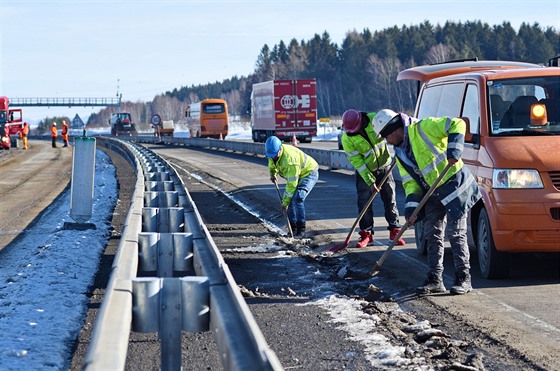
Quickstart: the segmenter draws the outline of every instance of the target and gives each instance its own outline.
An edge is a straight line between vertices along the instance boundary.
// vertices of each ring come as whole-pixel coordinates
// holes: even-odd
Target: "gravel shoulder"
[[[39,140],[29,140],[29,150],[18,149],[2,150],[0,160],[0,250],[14,240],[22,231],[31,226],[38,215],[69,186],[72,174],[72,155],[73,147],[61,148],[52,148],[50,142]]]

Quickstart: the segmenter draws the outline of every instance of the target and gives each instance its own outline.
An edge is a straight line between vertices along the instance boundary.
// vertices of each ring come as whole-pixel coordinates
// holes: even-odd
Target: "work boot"
[[[396,236],[400,233],[401,229],[402,228],[391,228],[390,231],[390,240],[393,241]],[[401,246],[406,244],[406,243],[402,237],[399,237],[395,244]]]
[[[295,237],[299,239],[303,238],[305,235],[306,227],[305,223],[297,223],[296,226],[296,230]]]
[[[445,285],[444,287],[442,276],[432,272],[429,272],[427,278],[424,283],[424,286],[419,287],[415,290],[419,294],[428,294],[445,292],[446,290]]]
[[[457,274],[456,272],[456,277],[454,285],[450,290],[451,295],[452,294],[459,295],[467,293],[471,291],[472,291],[471,278],[470,274],[466,272],[458,272]]]
[[[373,235],[370,231],[364,230],[360,230],[359,232],[360,238],[356,244],[356,248],[364,248],[369,245],[373,245]]]

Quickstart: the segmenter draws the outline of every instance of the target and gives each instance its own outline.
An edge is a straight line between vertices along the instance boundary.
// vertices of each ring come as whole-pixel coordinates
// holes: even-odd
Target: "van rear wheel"
[[[478,224],[477,243],[478,259],[481,273],[484,278],[491,279],[503,278],[507,277],[509,272],[510,256],[508,253],[500,252],[496,249],[493,239],[491,227],[488,215],[485,209],[483,208],[480,213]]]

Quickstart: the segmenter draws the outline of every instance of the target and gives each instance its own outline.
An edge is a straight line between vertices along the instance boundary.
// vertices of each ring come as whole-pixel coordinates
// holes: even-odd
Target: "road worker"
[[[266,140],[265,145],[266,156],[268,159],[268,166],[270,173],[270,178],[273,183],[277,182],[277,174],[286,180],[285,190],[282,199],[282,212],[287,212],[289,222],[295,238],[303,238],[306,230],[306,216],[304,203],[306,198],[315,185],[318,179],[318,163],[310,156],[306,154],[297,147],[290,145],[284,145],[280,139],[275,136],[271,136]]]
[[[56,122],[53,122],[51,128],[51,133],[52,147],[54,148],[58,147],[57,146],[56,142],[58,134],[58,130],[56,124]]]
[[[68,127],[65,120],[62,120],[62,124],[63,124],[61,132],[62,139],[64,144],[63,143],[63,147],[68,147]]]
[[[374,127],[381,137],[394,146],[397,162],[406,196],[405,209],[405,217],[409,226],[423,218],[424,232],[427,243],[429,271],[423,286],[416,288],[419,294],[441,293],[446,291],[443,280],[443,270],[445,221],[447,215],[448,236],[454,258],[455,272],[455,281],[450,290],[451,294],[464,294],[472,291],[470,271],[469,252],[467,244],[467,212],[481,197],[476,181],[461,159],[463,149],[466,124],[462,119],[447,117],[431,117],[420,120],[386,109],[379,112],[374,119]],[[424,213],[420,213],[413,219],[411,215],[428,189],[433,185],[447,164],[452,165],[423,208]]]
[[[22,130],[20,131],[22,139],[23,145],[23,149],[26,150],[28,149],[28,143],[29,127],[27,122],[24,122]]]
[[[341,142],[349,161],[355,169],[358,213],[363,211],[374,192],[379,192],[384,206],[384,214],[390,234],[389,239],[393,240],[401,230],[401,226],[399,222],[399,215],[396,203],[395,186],[393,175],[389,174],[385,183],[381,185],[381,181],[389,170],[391,163],[391,157],[384,139],[378,137],[372,126],[372,120],[376,114],[372,113],[361,112],[355,109],[345,111],[342,118],[343,126],[343,131]],[[356,245],[357,248],[363,248],[369,245],[373,245],[374,237],[374,217],[373,204],[367,209],[359,223],[359,239]],[[404,239],[400,238],[394,243],[398,245],[405,245]]]

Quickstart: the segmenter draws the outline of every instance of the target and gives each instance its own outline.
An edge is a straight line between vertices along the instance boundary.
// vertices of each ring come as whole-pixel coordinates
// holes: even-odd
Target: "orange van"
[[[517,62],[468,60],[415,67],[400,72],[396,80],[416,80],[421,84],[414,116],[419,118],[447,116],[464,118],[467,123],[463,160],[475,177],[483,196],[481,200],[470,212],[470,242],[477,250],[481,274],[487,278],[507,277],[509,271],[511,252],[560,252],[560,68]],[[426,247],[420,224],[416,230],[417,247],[423,253]]]

